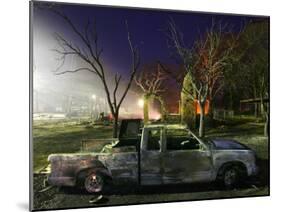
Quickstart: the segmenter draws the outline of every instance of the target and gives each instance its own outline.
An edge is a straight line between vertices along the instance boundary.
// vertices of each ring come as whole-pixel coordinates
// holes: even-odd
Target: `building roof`
[[[260,103],[261,102],[261,98],[254,98],[250,99],[240,100],[240,103]],[[263,98],[264,103],[265,102],[269,102],[269,98]]]

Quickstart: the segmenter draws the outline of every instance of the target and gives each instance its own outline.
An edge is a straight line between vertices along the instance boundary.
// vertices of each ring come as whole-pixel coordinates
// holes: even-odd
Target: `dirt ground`
[[[103,194],[103,198],[99,201],[95,203],[90,203],[90,200],[97,198],[97,195],[88,194],[84,191],[76,188],[60,188],[54,187],[44,192],[40,192],[43,187],[43,183],[44,175],[36,175],[34,178],[34,187],[35,191],[34,196],[34,208],[40,210],[40,209],[61,208],[93,207],[113,205],[124,205],[135,204],[150,203],[165,202],[191,200],[224,198],[260,196],[269,195],[269,189],[266,182],[262,182],[256,179],[250,181],[233,190],[226,190],[214,184],[193,184],[158,186],[153,186],[140,188],[136,186],[111,186],[110,190],[109,190]]]

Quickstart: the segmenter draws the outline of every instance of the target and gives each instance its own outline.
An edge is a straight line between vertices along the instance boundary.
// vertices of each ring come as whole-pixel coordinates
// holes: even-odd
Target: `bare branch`
[[[130,77],[124,92],[120,99],[119,104],[118,102],[117,108],[121,108],[120,107],[124,99],[127,94],[129,89],[131,86],[132,82],[134,79],[136,73],[140,65],[140,61],[139,50],[136,46],[134,47],[132,43],[131,38],[128,27],[128,25],[127,21],[125,22],[127,29],[128,41],[132,57],[132,64]]]
[[[55,72],[55,75],[61,75],[67,73],[75,73],[83,70],[88,71],[92,73],[96,74],[94,70],[87,68],[79,68],[72,70],[68,70],[60,72],[56,73],[58,72]]]
[[[168,78],[166,73],[161,69],[160,64],[157,64],[157,68],[149,66],[145,67],[134,80],[135,80],[136,85],[140,87],[142,90],[145,96],[150,97],[159,97],[160,99],[161,93],[162,93],[166,91],[164,84],[167,79]]]
[[[115,74],[115,87],[113,92],[113,96],[114,102],[113,103],[115,108],[117,108],[117,101],[116,97],[117,95],[117,91],[120,83],[121,77],[121,75]]]

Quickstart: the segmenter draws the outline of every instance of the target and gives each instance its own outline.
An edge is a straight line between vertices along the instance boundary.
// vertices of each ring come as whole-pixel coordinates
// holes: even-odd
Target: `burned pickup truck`
[[[141,127],[140,120],[123,120],[120,129],[119,139],[113,140],[111,145],[106,145],[101,153],[90,152],[90,145],[84,144],[83,151],[73,154],[54,154],[47,157],[51,165],[51,172],[48,178],[49,184],[60,186],[76,186],[83,187],[90,193],[94,193],[101,192],[105,186],[111,183],[132,183],[140,185],[156,185],[186,183],[205,182],[212,182],[217,181],[227,187],[232,187],[241,180],[249,176],[255,175],[257,171],[255,152],[244,145],[233,140],[213,139],[202,140],[183,126],[179,125],[166,125],[162,124],[154,125],[146,125]]]

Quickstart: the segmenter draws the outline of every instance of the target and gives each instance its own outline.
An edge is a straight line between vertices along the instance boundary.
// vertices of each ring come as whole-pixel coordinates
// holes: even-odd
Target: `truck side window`
[[[159,151],[160,149],[160,141],[161,143],[160,135],[160,131],[161,133],[160,129],[151,129],[153,130],[149,130],[148,135],[147,151],[148,150],[152,150]]]
[[[188,136],[186,132],[179,130],[167,130],[167,150],[192,150],[199,149],[200,146],[198,141],[196,139],[189,136]]]

